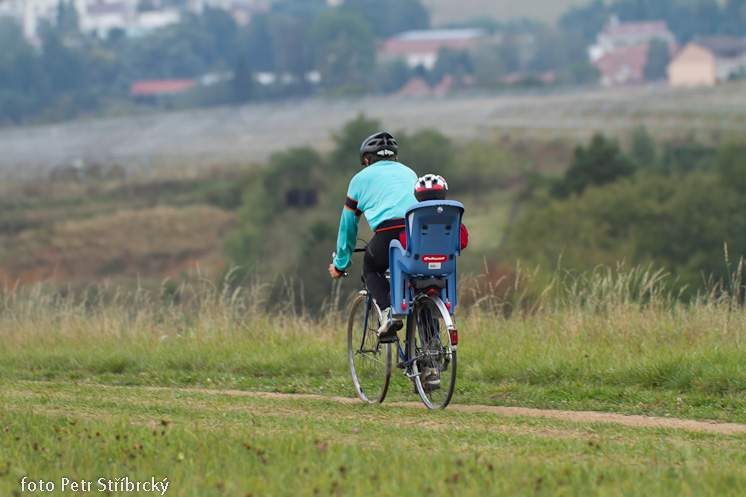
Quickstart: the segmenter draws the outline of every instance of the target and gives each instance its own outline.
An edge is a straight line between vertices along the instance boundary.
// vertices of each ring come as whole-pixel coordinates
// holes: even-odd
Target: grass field
[[[435,27],[448,23],[462,21],[481,16],[488,16],[502,22],[524,18],[528,18],[550,23],[556,22],[562,14],[566,12],[572,7],[583,6],[589,4],[591,0],[562,0],[558,1],[544,0],[524,0],[520,2],[505,0],[467,0],[455,3],[445,0],[423,0],[423,4],[428,8],[431,14],[431,22]]]
[[[107,388],[53,382],[3,385],[2,456],[6,464],[0,479],[2,495],[34,495],[21,490],[19,480],[53,482],[56,491],[35,495],[77,495],[81,492],[61,491],[64,479],[88,482],[94,492],[113,484],[156,481],[169,484],[164,495],[204,496],[289,495],[394,495],[404,493],[435,495],[739,495],[746,481],[743,469],[746,459],[742,449],[746,434],[728,435],[663,428],[641,428],[602,423],[578,423],[547,418],[511,417],[479,412],[446,411],[430,412],[412,405],[366,406],[356,402],[344,403],[322,397],[272,397],[182,389]]]
[[[704,296],[689,304],[680,303],[666,290],[661,273],[637,269],[562,276],[551,285],[521,292],[506,301],[488,293],[476,307],[459,309],[459,377],[453,403],[446,411],[429,412],[419,407],[410,382],[397,372],[385,404],[369,407],[356,401],[347,371],[343,316],[335,311],[320,322],[287,312],[267,316],[261,287],[221,291],[207,283],[156,292],[109,293],[90,290],[86,297],[61,294],[43,286],[6,291],[0,298],[0,495],[35,495],[22,491],[21,482],[52,482],[56,492],[36,495],[78,495],[68,487],[61,493],[62,480],[89,482],[95,492],[99,484],[168,481],[167,495],[390,495],[407,492],[447,495],[740,495],[745,483],[743,444],[746,440],[746,324],[741,306],[726,296]],[[513,406],[542,409],[550,412],[491,410]],[[595,411],[594,415],[570,416],[572,412]]]

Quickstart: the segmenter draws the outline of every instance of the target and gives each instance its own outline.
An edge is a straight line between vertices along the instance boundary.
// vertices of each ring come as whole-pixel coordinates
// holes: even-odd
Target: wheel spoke
[[[358,395],[363,401],[371,403],[379,403],[383,401],[387,392],[391,371],[391,348],[389,344],[379,344],[376,333],[380,313],[375,305],[370,303],[366,295],[359,295],[353,303],[348,324],[348,360],[353,382]]]
[[[443,408],[450,402],[455,384],[456,368],[456,352],[451,345],[449,328],[452,324],[450,317],[439,299],[426,297],[418,300],[415,304],[414,314],[415,324],[411,326],[409,331],[413,352],[410,357],[415,359],[412,365],[416,388],[425,405],[430,408]]]
[[[360,352],[360,356],[361,355],[368,358],[372,361],[377,363],[385,367],[386,365],[385,361],[383,361],[376,357],[372,355]]]

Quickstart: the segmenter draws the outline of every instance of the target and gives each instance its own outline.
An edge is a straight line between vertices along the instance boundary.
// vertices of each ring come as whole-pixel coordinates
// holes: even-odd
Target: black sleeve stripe
[[[348,209],[354,212],[356,217],[359,217],[362,213],[362,211],[361,211],[357,208],[358,202],[354,200],[349,197],[346,198],[345,207]]]

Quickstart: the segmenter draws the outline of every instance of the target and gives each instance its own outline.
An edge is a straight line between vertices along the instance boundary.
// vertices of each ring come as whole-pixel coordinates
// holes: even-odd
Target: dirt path
[[[634,415],[627,415],[589,411],[574,411],[552,410],[517,407],[451,404],[446,409],[471,413],[488,413],[509,416],[542,417],[582,423],[607,423],[635,427],[646,428],[679,429],[696,432],[706,432],[720,434],[739,434],[746,433],[746,424],[730,423],[723,423],[712,421],[701,421],[685,419]],[[306,398],[310,399],[329,400],[347,404],[361,402],[356,398],[307,394],[288,394],[234,390],[200,389],[180,389],[199,393],[228,395],[235,396],[251,396],[270,399],[274,398],[281,399]],[[389,406],[424,407],[420,402],[393,402],[384,404]],[[171,390],[166,387],[144,387],[149,389],[160,390]]]
[[[603,423],[642,428],[677,429],[695,432],[703,432],[729,435],[746,434],[746,424],[636,415],[628,415],[590,411],[578,411],[554,410],[506,406],[468,405],[455,403],[448,406],[447,410],[471,413],[486,413],[512,417],[540,417],[580,423]],[[175,391],[213,395],[224,395],[238,397],[254,397],[264,399],[308,399],[332,401],[342,404],[357,404],[361,402],[356,398],[313,394],[289,394],[228,389],[218,389],[134,386],[118,386],[95,384],[85,384],[88,388],[140,390],[159,392]],[[385,407],[426,408],[419,402],[386,402]],[[31,383],[44,384],[47,382],[27,382]]]

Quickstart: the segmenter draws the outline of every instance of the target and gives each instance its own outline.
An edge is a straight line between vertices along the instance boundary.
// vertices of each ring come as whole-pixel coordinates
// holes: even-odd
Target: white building
[[[38,26],[41,20],[47,20],[52,23],[56,20],[57,12],[58,0],[6,0],[5,7],[15,13],[15,18],[20,21],[25,38],[31,40],[36,38]]]
[[[95,33],[100,37],[106,37],[109,31],[116,29],[120,29],[125,30],[128,26],[132,24],[135,18],[135,11],[132,5],[121,1],[107,3],[103,2],[99,2],[81,6],[79,10],[79,27],[82,32],[87,33]]]
[[[95,33],[100,37],[104,37],[113,29],[122,29],[130,36],[139,36],[181,21],[181,15],[176,9],[162,9],[141,11],[137,10],[138,0],[124,0],[112,1],[94,0],[94,2],[84,0],[85,5],[79,10],[79,22],[81,31],[88,33]]]
[[[8,4],[0,2],[0,19],[7,18],[11,19],[20,25],[22,25],[22,15],[16,11]]]
[[[72,0],[72,4],[77,11],[79,28],[83,33],[94,33],[102,37],[106,36],[111,29],[123,29],[130,35],[138,35],[176,23],[180,21],[181,15],[177,10],[169,9],[161,9],[139,12],[137,8],[139,0]],[[52,24],[56,23],[59,0],[7,0],[3,5],[6,10],[15,14],[22,24],[24,36],[29,40],[34,40],[38,38],[38,29],[41,22],[46,21]],[[154,0],[155,7],[160,7],[160,0]],[[66,2],[71,0],[62,0]]]
[[[482,43],[495,41],[482,29],[439,29],[437,30],[418,30],[405,32],[386,40],[379,52],[379,56],[383,59],[403,59],[411,69],[420,65],[429,70],[433,68],[437,60],[439,49],[448,48],[461,51],[470,49]]]
[[[665,41],[673,52],[676,46],[675,36],[670,32],[665,21],[651,21],[621,22],[615,15],[610,20],[598,34],[596,44],[588,48],[590,60],[594,62],[606,55],[612,54],[619,49],[640,45],[647,45],[654,40]]]
[[[264,12],[269,9],[271,0],[187,0],[186,9],[191,12],[198,14],[202,13],[206,7],[222,9],[230,13],[236,23],[240,26],[244,26],[249,23],[253,15],[259,12]]]

